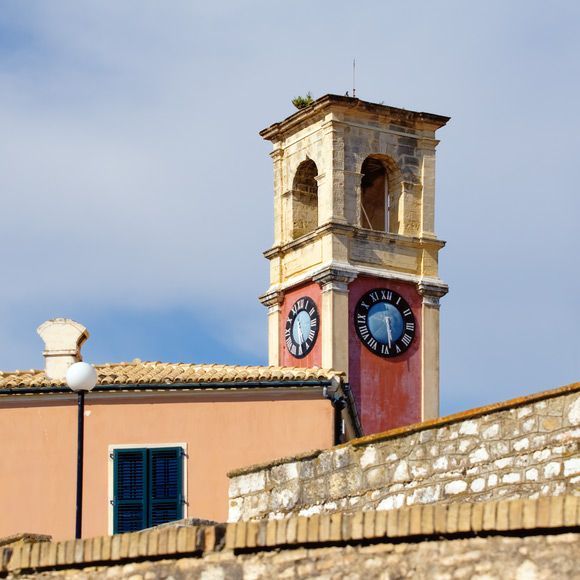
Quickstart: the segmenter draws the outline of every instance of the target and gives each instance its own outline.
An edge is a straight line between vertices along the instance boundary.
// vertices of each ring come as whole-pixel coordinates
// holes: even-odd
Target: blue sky
[[[572,382],[580,378],[578,186],[580,76],[579,3],[571,1],[405,2],[230,2],[76,1],[26,2],[3,0],[0,11],[0,190],[2,197],[0,316],[0,369],[42,367],[42,344],[34,331],[40,322],[56,316],[73,317],[92,332],[84,357],[94,363],[133,359],[259,364],[266,362],[266,318],[257,296],[267,288],[267,263],[260,253],[272,243],[272,177],[268,146],[256,132],[292,113],[291,97],[310,91],[316,96],[350,90],[352,58],[357,58],[357,95],[364,99],[453,117],[438,135],[437,233],[449,243],[441,254],[441,274],[451,287],[442,304],[442,412],[447,413]]]

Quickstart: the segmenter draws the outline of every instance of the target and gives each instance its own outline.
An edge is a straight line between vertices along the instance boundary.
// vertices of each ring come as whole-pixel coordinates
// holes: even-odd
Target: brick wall
[[[273,578],[342,577],[351,572],[355,578],[363,571],[366,578],[432,577],[491,578],[571,578],[580,565],[579,541],[580,499],[571,495],[537,499],[413,507],[387,511],[358,511],[352,514],[339,513],[203,526],[177,525],[140,532],[54,543],[45,541],[15,545],[0,550],[0,577],[15,578],[33,577],[78,579],[125,578],[132,580],[160,578]]]
[[[351,578],[379,579],[402,578],[426,579],[437,578],[482,578],[490,579],[511,578],[534,579],[547,578],[574,579],[579,563],[575,547],[580,540],[580,535],[571,533],[551,537],[549,543],[541,536],[511,538],[505,537],[474,538],[462,540],[439,540],[420,544],[410,543],[355,546],[348,550],[338,547],[299,548],[282,552],[263,552],[239,555],[219,554],[212,558],[197,558],[185,557],[178,560],[145,561],[79,570],[56,570],[42,573],[42,578],[58,578],[70,580],[104,580],[108,579],[147,580],[158,578],[216,580],[249,578],[269,580],[273,578],[344,578],[346,569],[352,573]],[[10,578],[39,578],[38,574],[34,572],[7,576]],[[493,558],[485,557],[484,554],[493,554]]]
[[[308,515],[365,509],[387,510],[420,504],[479,502],[503,498],[535,498],[580,492],[580,459],[578,455],[580,436],[580,383],[567,387],[454,416],[352,441],[346,445],[231,473],[229,521],[267,518],[274,519],[293,514]]]

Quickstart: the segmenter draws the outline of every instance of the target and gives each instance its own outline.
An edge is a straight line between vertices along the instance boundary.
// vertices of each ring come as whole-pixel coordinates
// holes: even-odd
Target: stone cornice
[[[260,302],[264,305],[268,307],[276,306],[280,305],[283,301],[284,295],[283,291],[277,290],[269,290],[258,298]]]
[[[291,288],[308,282],[313,280],[316,281],[320,276],[324,277],[324,273],[328,271],[344,272],[353,279],[360,275],[365,275],[380,278],[387,280],[394,280],[414,284],[418,286],[422,284],[426,287],[432,288],[434,293],[437,287],[443,296],[447,293],[448,287],[442,280],[437,277],[424,276],[362,265],[358,264],[354,266],[350,264],[341,262],[330,261],[324,264],[309,269],[278,284],[272,284],[263,296],[268,295],[273,292],[284,292]]]
[[[323,291],[348,292],[348,284],[354,280],[357,276],[357,272],[351,269],[329,266],[315,275],[312,281],[319,283]]]
[[[400,246],[421,249],[426,248],[430,248],[439,250],[445,246],[446,242],[437,238],[427,237],[408,236],[386,232],[383,232],[356,227],[349,224],[336,221],[332,221],[322,225],[313,231],[287,243],[276,245],[262,253],[268,259],[281,256],[289,252],[303,247],[319,239],[325,235],[330,234],[346,236],[355,239],[361,239],[389,244],[396,244]]]
[[[435,284],[423,280],[417,285],[417,289],[423,298],[423,303],[430,306],[438,307],[439,305],[440,298],[444,296],[448,293],[448,286],[444,284]]]
[[[417,112],[365,101],[355,98],[330,94],[326,94],[315,101],[311,105],[300,110],[280,122],[274,124],[258,133],[265,139],[271,141],[278,141],[305,123],[312,122],[313,118],[321,116],[332,108],[346,109],[351,112],[355,111],[362,116],[379,115],[391,120],[403,120],[426,126],[431,130],[435,130],[444,126],[451,118],[424,112]]]

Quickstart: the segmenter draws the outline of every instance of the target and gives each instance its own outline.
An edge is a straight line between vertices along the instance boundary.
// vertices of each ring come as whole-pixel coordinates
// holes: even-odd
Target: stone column
[[[440,354],[439,347],[440,338],[439,327],[439,299],[447,293],[447,288],[443,286],[436,286],[431,284],[419,283],[418,290],[422,297],[422,313],[421,328],[422,332],[421,359],[422,370],[421,374],[422,388],[422,421],[437,418],[439,415],[439,358]]]
[[[269,154],[273,161],[274,175],[274,246],[283,243],[284,237],[284,213],[283,200],[282,196],[284,191],[284,168],[283,166],[284,152],[282,148],[276,148]]]
[[[422,209],[421,198],[421,185],[418,178],[408,171],[401,184],[401,193],[398,203],[398,233],[403,235],[416,237],[420,234]]]
[[[268,364],[271,366],[280,366],[280,318],[281,306],[283,299],[283,292],[279,291],[272,291],[260,297],[260,301],[268,308]]]
[[[344,182],[345,190],[353,193],[345,198],[345,208],[346,222],[357,227],[362,227],[361,206],[361,182],[363,174],[359,172],[344,170]]]
[[[313,278],[314,281],[320,284],[322,291],[321,333],[322,347],[321,363],[324,368],[330,368],[348,373],[349,329],[348,302],[348,284],[356,277],[354,273],[333,268],[328,268]]]
[[[418,157],[420,158],[422,191],[421,216],[421,235],[425,237],[435,237],[435,210],[435,148],[438,143],[436,139],[418,139]]]
[[[319,168],[320,174],[324,174],[325,180],[319,184],[319,223],[324,224],[330,222],[346,223],[345,206],[344,157],[345,143],[343,127],[328,119],[321,127],[322,139],[322,150],[324,158],[324,169]]]

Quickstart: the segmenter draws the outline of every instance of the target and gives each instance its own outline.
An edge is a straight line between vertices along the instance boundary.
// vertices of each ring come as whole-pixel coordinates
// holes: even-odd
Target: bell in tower
[[[445,244],[436,237],[434,229],[436,130],[448,123],[448,117],[405,110],[336,95],[325,95],[290,117],[263,130],[260,136],[273,143],[274,183],[274,245],[264,254],[270,261],[270,287],[260,300],[268,307],[269,363],[278,366],[321,366],[346,372],[365,434],[374,433],[439,416],[439,300],[448,290],[438,275],[438,252]]]

